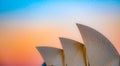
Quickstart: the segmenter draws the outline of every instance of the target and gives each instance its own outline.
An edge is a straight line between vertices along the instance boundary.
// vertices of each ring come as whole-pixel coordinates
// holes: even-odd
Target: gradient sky
[[[73,0],[68,0],[70,1],[64,0],[59,0],[61,1],[55,0],[0,0],[0,64],[4,66],[4,65],[9,66],[40,66],[43,61],[43,60],[38,51],[37,51],[35,47],[38,46],[50,46],[55,47],[62,48],[59,41],[58,37],[64,37],[69,38],[82,42],[81,36],[76,26],[76,23],[87,25],[95,29],[100,32],[104,35],[111,41],[118,51],[120,53],[120,5],[120,1],[118,0]]]

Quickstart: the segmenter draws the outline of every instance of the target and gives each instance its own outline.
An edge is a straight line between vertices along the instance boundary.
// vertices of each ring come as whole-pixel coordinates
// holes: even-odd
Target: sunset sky
[[[113,44],[119,53],[120,53],[120,5],[120,1],[116,0],[73,0],[58,0],[9,0],[0,0],[0,66],[40,66],[43,62],[43,60],[36,48],[38,46],[50,46],[60,48],[62,48],[59,39],[59,37],[64,37],[79,41],[83,43],[81,36],[77,28],[76,23],[83,24],[91,27],[95,29],[101,33],[109,39]]]

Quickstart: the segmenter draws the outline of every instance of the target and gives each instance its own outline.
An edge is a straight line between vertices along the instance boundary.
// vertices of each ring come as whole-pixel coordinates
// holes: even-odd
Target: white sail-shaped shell
[[[87,66],[86,53],[86,51],[84,45],[76,41],[64,38],[60,38],[61,43],[64,51],[65,57],[66,66]]]
[[[42,56],[44,60],[47,65],[48,66],[65,66],[64,57],[63,50],[61,49],[50,47],[37,47],[38,50]]]
[[[80,32],[86,47],[87,54],[90,65],[91,66],[107,66],[110,61],[119,56],[118,52],[116,50],[110,41],[100,33],[97,31],[87,26],[81,25],[82,24],[77,24],[78,28]]]

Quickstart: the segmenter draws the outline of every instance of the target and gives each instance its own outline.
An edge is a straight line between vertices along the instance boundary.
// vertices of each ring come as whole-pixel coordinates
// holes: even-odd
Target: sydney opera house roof
[[[61,49],[50,47],[37,47],[38,50],[41,54],[44,60],[47,65],[48,66],[65,66],[64,59],[64,57],[63,50]]]
[[[82,37],[85,44],[86,49],[87,51],[88,59],[90,63],[91,66],[107,66],[107,64],[113,60],[115,59],[113,58],[119,57],[119,55],[117,51],[109,40],[100,33],[97,31],[87,26],[81,25],[82,24],[77,24],[78,28],[80,31]]]
[[[41,54],[43,58],[47,65],[48,66],[120,66],[120,56],[119,54],[111,42],[103,35],[99,32],[94,29],[84,25],[78,24],[77,25],[77,26],[79,30],[81,35],[84,42],[84,44],[81,43],[70,39],[64,38],[61,37],[60,40],[61,44],[63,48],[64,49],[60,49],[51,47],[37,47],[38,50]]]
[[[65,57],[65,59],[67,66],[87,66],[86,52],[86,49],[84,45],[83,44],[73,40],[65,38],[60,38],[61,43],[64,51]]]

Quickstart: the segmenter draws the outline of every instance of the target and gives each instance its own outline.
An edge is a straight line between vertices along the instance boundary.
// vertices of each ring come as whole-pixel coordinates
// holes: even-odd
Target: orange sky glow
[[[43,27],[39,28],[32,28],[34,29],[25,28],[27,29],[23,28],[13,28],[15,29],[7,28],[1,29],[0,40],[1,45],[0,48],[0,53],[1,51],[0,55],[1,57],[0,62],[2,62],[2,64],[9,64],[7,65],[11,64],[12,65],[13,63],[13,66],[17,65],[19,66],[23,64],[24,65],[28,65],[29,63],[29,66],[33,64],[40,65],[43,61],[43,60],[36,48],[38,46],[50,46],[60,48],[62,48],[59,41],[59,37],[64,37],[73,39],[83,43],[81,36],[79,35],[79,31],[74,32],[74,33],[68,29],[69,30],[65,29],[52,27]],[[114,27],[113,24],[112,24],[108,26],[103,26],[107,28],[103,29],[99,29],[101,30],[100,32],[104,33],[104,34],[114,45],[119,52],[120,52],[120,43],[119,39],[120,35],[120,30],[118,30],[119,26],[118,24],[114,24]]]

